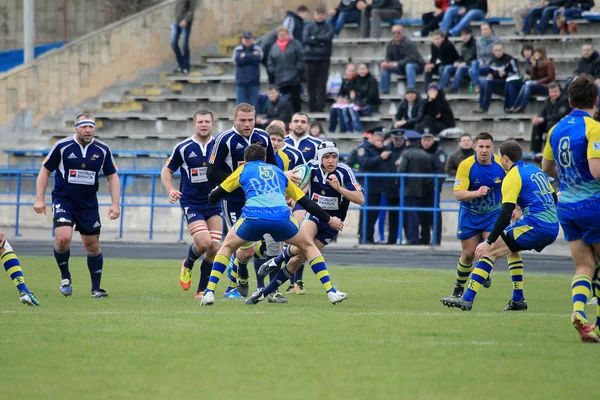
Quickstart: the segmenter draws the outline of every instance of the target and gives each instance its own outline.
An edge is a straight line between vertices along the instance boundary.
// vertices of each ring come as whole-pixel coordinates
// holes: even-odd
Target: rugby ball
[[[292,170],[294,176],[300,179],[302,180],[298,186],[302,189],[304,189],[310,181],[311,172],[311,168],[308,166],[304,165],[300,165],[298,166]]]

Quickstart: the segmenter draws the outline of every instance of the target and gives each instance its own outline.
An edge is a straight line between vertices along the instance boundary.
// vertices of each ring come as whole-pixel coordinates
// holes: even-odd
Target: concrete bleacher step
[[[495,34],[499,36],[510,36],[515,35],[514,22],[510,21],[503,21],[498,24],[491,24]],[[358,24],[352,23],[350,24],[345,24],[344,28],[340,34],[340,38],[356,39],[360,37],[360,30]],[[579,28],[580,34],[584,34],[597,32],[597,24],[595,23],[584,20],[575,20]],[[412,35],[412,32],[420,31],[423,27],[422,24],[412,23],[414,24],[402,24],[407,34]],[[382,24],[382,37],[391,37],[391,24],[386,22]],[[479,32],[479,27],[482,23],[478,21],[471,22],[471,24],[475,33]],[[546,30],[547,35],[551,33],[551,23]],[[534,36],[536,35],[529,35],[526,37]]]
[[[151,97],[133,96],[134,101],[124,102],[122,108],[135,102],[136,106],[129,111],[142,111],[150,114],[175,113],[191,115],[199,109],[208,109],[217,114],[233,115],[234,109],[236,105],[235,96],[222,96],[216,97],[204,96],[171,95],[173,96],[159,96]],[[473,94],[448,94],[447,99],[451,101],[453,112],[457,115],[470,114],[473,108],[478,106],[479,95]],[[380,107],[380,112],[395,113],[394,109],[404,97],[397,94],[381,95],[382,103]],[[545,97],[533,97],[527,108],[527,113],[536,114],[543,108]],[[490,112],[494,114],[501,114],[504,108],[503,99],[499,96],[493,96]],[[307,109],[307,98],[303,95],[303,110]],[[335,96],[329,96],[328,100],[331,105],[335,100]],[[103,107],[102,112],[110,111]]]

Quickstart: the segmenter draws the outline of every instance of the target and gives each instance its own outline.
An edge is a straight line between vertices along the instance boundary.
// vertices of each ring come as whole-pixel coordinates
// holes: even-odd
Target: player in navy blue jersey
[[[111,201],[108,213],[110,221],[120,217],[120,183],[115,162],[110,149],[106,144],[94,138],[95,128],[95,120],[90,113],[82,113],[75,118],[75,135],[58,141],[53,147],[44,161],[37,178],[37,193],[34,209],[37,214],[46,214],[45,194],[50,176],[55,171],[55,185],[52,194],[53,223],[55,236],[54,255],[61,273],[60,292],[65,296],[72,296],[72,281],[69,269],[70,245],[73,233],[73,226],[80,233],[87,255],[87,263],[91,279],[91,289],[92,297],[99,298],[108,296],[105,290],[100,288],[103,266],[103,258],[99,243],[101,226],[97,196],[99,175],[103,173],[107,177]]]
[[[358,183],[350,167],[343,163],[339,162],[339,151],[334,142],[323,142],[317,149],[317,160],[311,160],[306,164],[311,167],[311,182],[307,197],[316,203],[331,216],[344,221],[350,202],[361,206],[364,202],[364,196],[362,188]],[[287,246],[279,255],[262,266],[259,271],[260,275],[265,276],[274,270],[278,270],[282,264],[287,263],[283,270],[288,275],[294,274],[299,267],[306,261],[306,256],[302,254],[300,250],[294,246]],[[302,223],[301,230],[312,239],[319,250],[323,248],[338,236],[338,231],[330,227],[311,214],[308,214]],[[251,295],[255,298],[268,295],[285,281],[273,281],[262,290]],[[311,266],[317,278],[322,279],[321,271]]]
[[[212,112],[205,110],[199,110],[194,114],[192,124],[194,131],[194,135],[175,146],[174,150],[161,172],[161,180],[169,196],[169,200],[172,204],[179,200],[183,215],[194,243],[190,245],[187,256],[182,262],[180,278],[180,284],[184,290],[188,290],[191,285],[192,269],[196,260],[204,255],[200,268],[200,275],[198,287],[196,293],[196,299],[201,299],[208,282],[214,257],[219,248],[219,243],[222,236],[222,209],[220,205],[209,205],[208,200],[208,194],[218,185],[207,178],[208,161],[214,145],[212,134],[215,124]],[[179,169],[181,178],[179,190],[174,189],[172,174]]]
[[[251,144],[260,144],[266,148],[266,162],[273,165],[277,165],[275,154],[269,135],[263,130],[255,128],[255,108],[251,105],[244,102],[235,107],[234,116],[234,126],[218,135],[215,139],[215,143],[209,161],[207,173],[208,179],[217,183],[223,182],[232,172],[245,163],[244,154],[245,149]],[[249,243],[237,251],[230,264],[230,286],[225,292],[226,297],[246,297],[248,293],[248,275],[247,263],[253,256],[255,249],[254,243]],[[224,196],[222,201],[223,215],[228,228],[232,228],[241,216],[245,198],[244,191],[240,187]]]
[[[303,155],[305,162],[317,159],[317,148],[323,141],[313,137],[309,134],[310,127],[308,115],[300,112],[293,115],[290,125],[290,133],[285,139],[286,144],[299,150]],[[290,280],[290,284],[286,291],[288,293],[305,294],[303,279],[304,265],[301,265]],[[293,209],[293,215],[298,221],[302,221],[305,216],[306,212],[302,207],[296,204]]]

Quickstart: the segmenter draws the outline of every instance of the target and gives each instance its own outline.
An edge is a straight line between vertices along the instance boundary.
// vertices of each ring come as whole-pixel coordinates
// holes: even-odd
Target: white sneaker
[[[416,38],[421,38],[422,36],[420,31],[416,31],[412,33],[412,36]]]
[[[214,292],[210,291],[207,292],[206,291],[200,302],[200,305],[203,306],[208,306],[213,305],[215,301]]]
[[[348,297],[346,293],[339,291],[335,291],[337,292],[328,292],[327,294],[330,301],[334,305],[343,301],[347,299],[347,297]]]
[[[66,297],[68,297],[72,295],[72,290],[71,281],[68,279],[63,279],[62,278],[60,287],[59,289],[61,293],[62,294]]]

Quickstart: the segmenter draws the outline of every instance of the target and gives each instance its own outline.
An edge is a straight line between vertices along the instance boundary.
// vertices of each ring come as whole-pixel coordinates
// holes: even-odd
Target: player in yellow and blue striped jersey
[[[461,242],[462,251],[457,266],[457,277],[451,297],[461,297],[473,268],[472,264],[476,247],[481,241],[486,239],[500,211],[501,205],[501,185],[506,173],[500,163],[498,156],[493,154],[494,150],[494,143],[492,135],[486,132],[482,132],[475,137],[475,155],[467,158],[460,163],[457,172],[454,187],[455,195],[460,204],[456,236]],[[484,284],[486,288],[492,284],[489,276]],[[521,260],[511,260],[518,265]]]
[[[509,267],[513,285],[513,295],[504,311],[527,310],[527,304],[523,295],[523,283],[522,279],[523,265],[522,260],[518,265],[510,262],[510,260],[521,259],[519,253],[524,250],[534,250],[539,252],[555,241],[558,234],[559,227],[555,204],[556,195],[546,176],[538,167],[522,161],[524,151],[516,141],[508,140],[500,146],[500,162],[508,172],[502,183],[502,207],[494,226],[486,240],[477,246],[475,257],[479,260],[473,272],[467,289],[462,297],[449,297],[441,300],[447,306],[460,308],[467,311],[471,310],[476,294],[485,280],[490,274],[496,260],[501,257],[509,255]],[[511,218],[517,206],[521,207],[523,218],[511,223]]]
[[[258,144],[250,144],[244,152],[245,163],[239,167],[209,195],[209,203],[214,204],[227,194],[241,187],[246,198],[241,217],[227,235],[224,242],[215,258],[208,286],[201,301],[201,305],[212,305],[214,301],[214,290],[235,251],[249,242],[260,240],[267,233],[271,235],[275,241],[285,241],[298,247],[324,275],[328,275],[324,259],[319,250],[304,231],[300,231],[298,221],[293,217],[285,200],[286,195],[301,204],[306,210],[333,229],[340,230],[344,227],[340,218],[331,216],[315,203],[307,199],[303,191],[288,178],[281,169],[265,162],[266,156],[265,148]],[[346,299],[346,294],[331,287],[329,279],[324,284],[330,301],[335,304]],[[280,271],[275,280],[286,281],[291,275]],[[255,303],[264,299],[264,295],[258,297],[252,296]]]
[[[591,75],[581,74],[572,81],[568,91],[569,101],[573,111],[565,117],[549,131],[543,154],[542,169],[551,176],[558,176],[560,183],[560,193],[557,206],[558,217],[566,239],[569,244],[576,270],[572,283],[572,299],[573,307],[572,322],[584,342],[600,342],[600,306],[598,306],[596,323],[592,326],[588,323],[585,311],[585,306],[591,293],[595,270],[600,253],[600,124],[592,119],[591,115],[598,100],[598,89]],[[596,279],[595,285],[600,292],[600,283]]]
[[[8,275],[15,285],[19,293],[21,303],[31,306],[39,306],[39,303],[32,292],[28,288],[25,282],[20,262],[12,248],[4,236],[3,232],[0,231],[0,259]]]

